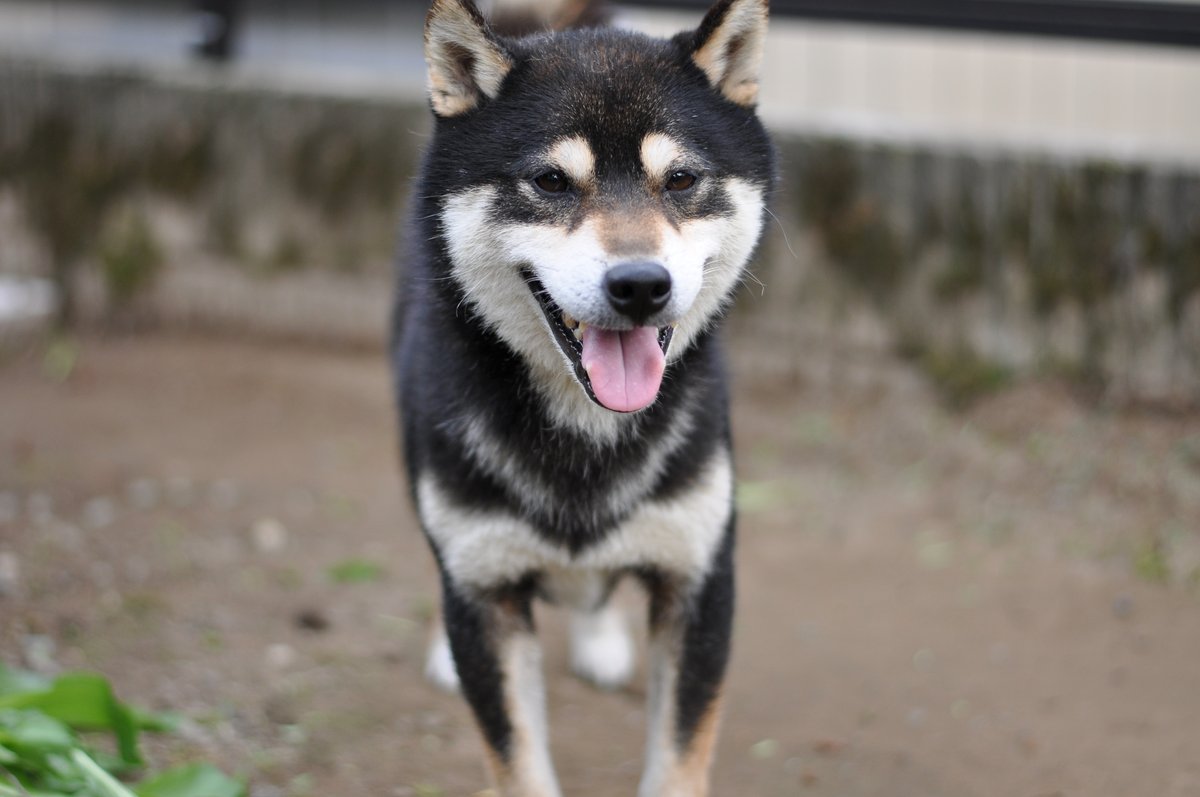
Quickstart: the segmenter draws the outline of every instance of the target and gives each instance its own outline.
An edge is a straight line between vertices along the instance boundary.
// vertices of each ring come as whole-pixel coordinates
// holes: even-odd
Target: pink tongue
[[[582,338],[582,362],[591,382],[594,394],[601,404],[614,411],[631,412],[645,408],[655,400],[660,386],[665,365],[665,356],[658,342],[658,330],[653,327],[638,327],[628,331],[615,331],[586,326]]]

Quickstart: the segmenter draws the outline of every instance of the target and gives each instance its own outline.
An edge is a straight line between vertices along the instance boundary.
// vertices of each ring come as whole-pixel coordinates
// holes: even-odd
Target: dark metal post
[[[234,55],[238,20],[239,0],[197,0],[196,5],[198,33],[193,49],[200,57],[216,61],[227,61]]]

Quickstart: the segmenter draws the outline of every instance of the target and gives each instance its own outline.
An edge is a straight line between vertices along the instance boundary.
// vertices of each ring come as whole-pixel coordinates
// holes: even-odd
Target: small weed
[[[341,520],[351,520],[357,518],[361,512],[361,508],[355,500],[346,496],[332,495],[325,498],[323,502],[323,508],[328,516]]]
[[[837,436],[837,431],[829,414],[821,412],[809,412],[804,414],[796,421],[795,428],[799,442],[807,446],[816,446],[827,445],[836,440]]]
[[[435,785],[427,783],[420,783],[413,786],[416,797],[443,797],[444,791],[439,787]]]
[[[216,144],[214,131],[208,126],[193,123],[179,125],[160,132],[151,143],[142,163],[145,181],[157,192],[184,200],[193,199],[208,183],[216,170]]]
[[[305,247],[295,235],[290,233],[284,233],[277,242],[274,251],[270,257],[267,266],[267,271],[279,273],[295,271],[304,265]]]
[[[164,260],[162,249],[143,214],[134,214],[123,220],[101,243],[100,256],[105,284],[110,298],[117,307],[126,305],[151,285],[163,266]]]
[[[777,481],[739,481],[736,490],[736,500],[739,510],[749,513],[769,511],[788,504],[789,492],[787,486]]]
[[[92,673],[69,673],[52,681],[0,665],[0,768],[7,777],[0,779],[0,797],[181,797],[245,797],[245,785],[206,764],[192,764],[153,774],[131,787],[116,779],[138,769],[143,763],[139,741],[140,733],[173,731],[178,721],[173,716],[148,714],[117,700],[107,680]],[[116,742],[116,755],[94,750],[81,734],[88,732],[109,732]]]
[[[411,606],[411,613],[420,623],[430,623],[438,613],[438,605],[436,599],[431,596],[423,595],[414,599]]]
[[[57,337],[49,344],[43,356],[42,372],[50,380],[56,383],[66,382],[74,372],[79,361],[80,351],[75,341],[67,337]]]
[[[954,562],[954,546],[952,541],[944,539],[931,532],[923,532],[917,536],[916,544],[917,548],[916,553],[917,560],[920,565],[931,570],[939,570],[947,568]]]
[[[982,398],[1008,387],[1012,383],[1014,376],[1010,368],[980,356],[965,345],[944,351],[918,347],[909,349],[904,352],[917,366],[951,408],[959,410],[966,409]]]
[[[339,563],[329,568],[328,573],[331,580],[339,584],[359,584],[375,582],[381,579],[384,574],[384,569],[378,564],[364,559],[350,559]]]
[[[122,611],[130,617],[141,623],[147,622],[164,613],[168,608],[166,603],[160,595],[147,592],[133,592],[126,595],[122,602]]]
[[[1196,471],[1200,471],[1200,435],[1195,434],[1186,437],[1179,441],[1175,447],[1176,454],[1183,463]]]
[[[1158,584],[1165,584],[1169,580],[1170,572],[1169,562],[1160,541],[1156,538],[1146,542],[1135,551],[1134,560],[1134,568],[1137,575],[1147,582]]]
[[[246,252],[246,247],[243,221],[236,203],[229,198],[221,198],[212,208],[208,221],[208,240],[213,252],[236,261],[242,260]]]
[[[289,782],[288,789],[289,797],[306,797],[312,794],[314,788],[313,777],[309,774],[305,773],[296,776]]]

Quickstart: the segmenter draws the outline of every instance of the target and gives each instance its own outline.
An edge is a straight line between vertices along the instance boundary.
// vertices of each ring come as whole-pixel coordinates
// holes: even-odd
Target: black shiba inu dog
[[[609,28],[573,29],[511,37],[495,32],[469,0],[435,0],[424,30],[435,126],[417,189],[413,222],[414,251],[402,271],[393,349],[411,494],[443,578],[443,625],[431,651],[428,673],[445,686],[461,686],[482,731],[499,790],[508,797],[553,797],[560,794],[548,749],[540,660],[531,606],[535,597],[572,606],[572,662],[579,673],[603,686],[620,686],[633,672],[635,651],[620,615],[605,603],[619,580],[630,575],[645,585],[650,601],[649,725],[641,797],[706,795],[733,617],[734,512],[727,391],[716,330],[759,238],[774,173],[774,150],[754,111],[767,21],[767,0],[719,0],[697,29],[663,40]]]

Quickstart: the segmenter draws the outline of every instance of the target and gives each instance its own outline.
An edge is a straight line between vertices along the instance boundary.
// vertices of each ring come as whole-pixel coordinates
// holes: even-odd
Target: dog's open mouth
[[[524,272],[524,277],[547,320],[556,342],[572,364],[575,376],[593,401],[610,410],[628,413],[643,409],[654,402],[661,386],[666,356],[674,330],[673,326],[657,327],[638,327],[628,330],[614,330],[601,328],[578,321],[559,308],[543,285],[530,272]]]

